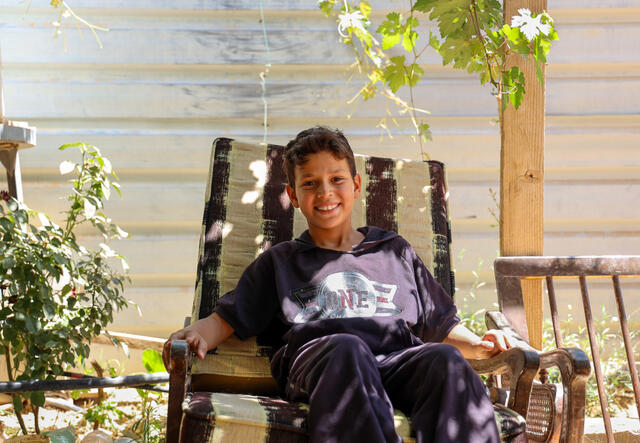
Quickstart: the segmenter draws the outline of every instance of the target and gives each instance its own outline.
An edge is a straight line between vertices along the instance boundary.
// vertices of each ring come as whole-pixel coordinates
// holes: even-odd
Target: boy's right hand
[[[204,359],[208,349],[208,344],[198,332],[190,328],[185,328],[171,334],[167,341],[164,343],[162,356],[165,367],[167,371],[171,370],[170,366],[171,360],[171,342],[174,340],[186,340],[190,350],[195,353],[200,359]]]

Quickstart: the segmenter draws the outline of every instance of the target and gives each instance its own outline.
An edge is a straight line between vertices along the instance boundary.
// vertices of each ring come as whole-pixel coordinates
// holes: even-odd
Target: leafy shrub
[[[65,161],[59,166],[62,174],[73,173],[71,194],[66,198],[69,204],[64,225],[60,227],[44,214],[33,210],[4,193],[0,206],[0,354],[4,354],[10,381],[52,379],[63,374],[65,368],[89,356],[89,341],[99,334],[113,319],[114,313],[127,305],[123,292],[128,266],[126,260],[107,245],[110,241],[127,235],[103,213],[103,202],[110,197],[111,189],[121,192],[111,165],[95,146],[80,143],[61,146],[60,151],[74,146],[80,150],[81,158],[79,163]],[[14,407],[24,433],[28,432],[20,415],[23,399],[30,400],[36,411],[45,401],[43,392],[14,394]],[[80,246],[75,231],[81,225],[90,225],[102,241],[97,247]],[[114,260],[121,262],[122,271],[113,269]]]

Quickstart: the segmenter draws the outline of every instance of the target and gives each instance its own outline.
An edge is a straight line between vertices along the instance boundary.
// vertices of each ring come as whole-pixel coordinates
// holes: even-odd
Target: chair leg
[[[171,356],[170,383],[168,403],[166,439],[166,443],[178,443],[182,416],[182,403],[186,395],[187,381],[187,361],[189,354],[188,346],[186,341],[176,340],[171,343]]]

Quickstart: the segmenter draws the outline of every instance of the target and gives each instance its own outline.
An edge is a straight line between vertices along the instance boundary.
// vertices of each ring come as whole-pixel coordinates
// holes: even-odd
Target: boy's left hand
[[[482,352],[484,358],[489,358],[507,350],[513,346],[513,344],[509,342],[507,335],[502,331],[497,329],[487,331],[482,337],[481,340],[478,344],[482,349],[481,354]]]

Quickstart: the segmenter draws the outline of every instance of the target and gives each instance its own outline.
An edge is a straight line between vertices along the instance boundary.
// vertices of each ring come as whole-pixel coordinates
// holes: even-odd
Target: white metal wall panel
[[[352,58],[347,48],[339,43],[335,23],[318,12],[315,1],[263,0],[270,55],[265,50],[258,1],[150,0],[75,1],[71,4],[83,18],[111,29],[99,35],[104,46],[101,50],[88,30],[78,31],[72,23],[64,30],[69,51],[65,52],[63,38],[53,39],[51,23],[57,18],[46,0],[33,0],[29,9],[17,0],[0,0],[0,31],[7,117],[38,126],[38,146],[22,154],[25,197],[30,206],[56,215],[64,206],[57,198],[66,192],[65,180],[57,175],[57,164],[68,155],[55,149],[62,144],[81,140],[101,147],[121,176],[123,199],[114,198],[108,205],[109,214],[133,235],[117,246],[131,261],[133,285],[126,292],[144,311],[141,320],[132,308],[118,317],[114,329],[160,337],[181,326],[190,309],[210,143],[217,135],[262,141],[263,106],[258,75],[269,61],[272,65],[267,80],[269,142],[284,143],[300,130],[318,123],[343,128],[358,152],[419,159],[419,147],[413,142],[407,117],[387,118],[391,140],[377,126],[393,107],[382,99],[351,105],[344,103],[360,89],[357,78],[346,81]],[[631,254],[640,252],[640,53],[636,47],[640,34],[640,0],[593,1],[551,0],[550,5],[561,39],[552,49],[547,76],[545,247],[546,254]],[[422,61],[427,76],[414,92],[420,106],[429,110],[434,139],[424,150],[448,165],[458,285],[460,298],[467,292],[481,259],[480,279],[487,282],[471,307],[490,306],[495,300],[490,266],[498,248],[498,232],[489,210],[494,206],[489,189],[497,190],[499,173],[499,139],[494,99],[474,78],[441,66],[438,56],[427,51]],[[375,0],[374,22],[379,22],[395,2]]]

